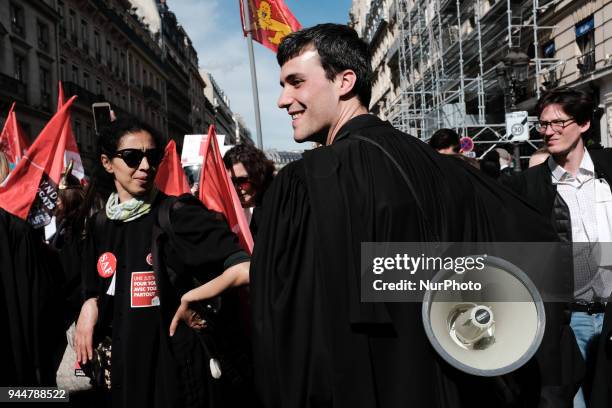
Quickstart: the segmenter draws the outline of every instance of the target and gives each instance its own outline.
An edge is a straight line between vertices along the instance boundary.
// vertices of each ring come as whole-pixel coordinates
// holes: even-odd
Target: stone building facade
[[[0,126],[3,126],[6,114],[12,103],[16,101],[16,110],[19,121],[30,139],[34,138],[42,129],[55,110],[57,91],[58,63],[57,24],[60,17],[56,11],[55,0],[0,0],[0,117]]]

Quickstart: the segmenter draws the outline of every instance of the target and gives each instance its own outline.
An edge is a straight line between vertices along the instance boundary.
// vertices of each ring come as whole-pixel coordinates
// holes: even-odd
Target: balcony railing
[[[97,95],[89,91],[84,88],[73,82],[64,82],[63,86],[66,96],[69,97],[75,95],[79,96],[76,102],[84,105],[88,107],[93,103],[98,102],[104,101],[104,95]]]
[[[26,103],[26,85],[22,82],[10,76],[6,75],[0,73],[0,93],[10,97],[12,99],[22,102]]]
[[[591,50],[577,58],[577,67],[579,71],[581,76],[584,76],[594,71],[596,65],[595,54],[595,50]]]

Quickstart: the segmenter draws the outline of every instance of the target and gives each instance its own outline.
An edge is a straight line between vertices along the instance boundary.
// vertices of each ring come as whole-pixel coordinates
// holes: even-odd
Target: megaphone
[[[428,290],[425,294],[422,307],[422,317],[427,336],[432,345],[444,360],[456,368],[469,374],[489,377],[507,374],[524,365],[536,352],[543,338],[545,325],[545,314],[542,299],[536,287],[525,273],[513,264],[500,258],[488,256],[481,270],[474,269],[458,275],[454,270],[441,270],[432,278],[431,283],[457,282],[451,287],[468,287],[460,283],[478,282],[481,289],[476,292],[472,290]],[[444,285],[432,285],[432,287],[444,287]]]

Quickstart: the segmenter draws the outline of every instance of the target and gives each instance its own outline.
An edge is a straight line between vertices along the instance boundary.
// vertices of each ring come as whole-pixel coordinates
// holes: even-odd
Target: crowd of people
[[[0,251],[1,279],[0,318],[9,331],[0,345],[4,367],[0,372],[0,386],[56,385],[56,371],[66,348],[65,332],[75,333],[70,345],[82,369],[92,378],[93,405],[119,407],[442,407],[612,407],[612,307],[608,299],[612,291],[612,262],[588,263],[578,253],[557,279],[574,288],[572,301],[546,304],[545,336],[534,356],[521,368],[504,376],[482,377],[466,374],[440,358],[425,336],[420,303],[361,302],[361,244],[365,242],[612,242],[612,151],[587,151],[583,139],[592,125],[593,102],[588,92],[564,87],[548,92],[537,102],[537,130],[546,143],[525,172],[511,171],[512,156],[505,149],[493,149],[480,161],[462,156],[457,132],[440,128],[427,143],[407,135],[368,112],[371,96],[371,63],[366,43],[349,26],[322,24],[287,35],[277,50],[281,88],[277,105],[291,116],[294,141],[320,144],[275,175],[274,164],[253,145],[236,145],[225,154],[224,163],[248,218],[256,244],[252,255],[247,254],[221,215],[206,208],[193,194],[170,197],[155,188],[154,179],[163,155],[163,140],[152,128],[135,120],[119,119],[99,132],[97,168],[87,188],[65,168],[59,187],[55,234],[47,243],[24,221],[0,208]],[[0,181],[10,172],[6,158],[0,153]]]

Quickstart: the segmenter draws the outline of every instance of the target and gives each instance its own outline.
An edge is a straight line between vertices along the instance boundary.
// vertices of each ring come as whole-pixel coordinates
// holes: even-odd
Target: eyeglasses
[[[252,188],[252,183],[249,179],[248,177],[233,177],[231,178],[233,183],[236,187],[246,191]]]
[[[130,168],[137,168],[141,163],[143,158],[146,157],[148,164],[152,167],[157,167],[161,161],[162,157],[158,148],[145,150],[129,148],[116,151],[113,156],[121,158]]]
[[[545,133],[548,126],[555,132],[560,132],[566,127],[570,125],[571,123],[575,123],[575,119],[571,118],[570,119],[562,120],[544,121],[540,121],[535,124],[535,129],[541,133]]]

